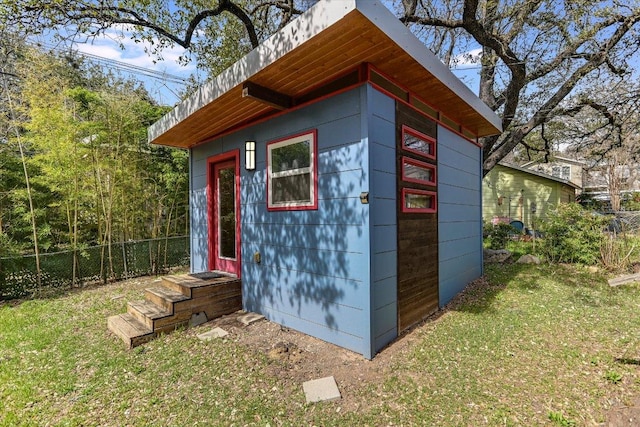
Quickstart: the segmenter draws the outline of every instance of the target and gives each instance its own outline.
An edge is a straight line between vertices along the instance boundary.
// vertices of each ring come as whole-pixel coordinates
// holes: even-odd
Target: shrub
[[[609,223],[609,218],[586,210],[576,203],[560,204],[556,210],[551,212],[540,228],[544,236],[541,251],[552,262],[579,263],[587,265],[595,265],[601,258],[601,248],[605,245],[606,237],[603,231]]]
[[[504,249],[511,235],[519,233],[514,227],[509,224],[505,223],[497,223],[499,224],[492,225],[488,227],[487,232],[488,234],[489,248],[495,250]]]

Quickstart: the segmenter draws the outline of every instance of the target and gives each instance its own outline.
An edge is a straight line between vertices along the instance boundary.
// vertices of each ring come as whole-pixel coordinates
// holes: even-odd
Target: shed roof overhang
[[[479,137],[497,134],[501,129],[500,119],[445,66],[382,4],[369,0],[323,0],[318,3],[185,100],[149,128],[149,141],[155,144],[186,148],[208,141],[235,128],[283,108],[250,96],[243,96],[243,85],[248,82],[271,93],[293,99],[307,93],[314,87],[364,63],[370,64],[471,132]]]

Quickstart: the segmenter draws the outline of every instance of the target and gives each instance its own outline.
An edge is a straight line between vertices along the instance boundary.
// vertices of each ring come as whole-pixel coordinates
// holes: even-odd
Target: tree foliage
[[[0,223],[6,242],[28,242],[28,207],[26,201],[24,177],[20,175],[19,160],[15,147],[17,136],[23,141],[34,192],[34,215],[37,221],[40,246],[45,250],[68,248],[79,250],[89,245],[184,234],[188,220],[187,190],[188,186],[187,152],[148,146],[145,128],[168,110],[156,105],[138,84],[87,66],[77,59],[53,55],[33,48],[23,47],[23,53],[14,66],[20,101],[17,114],[11,121],[14,128],[19,129],[18,136],[8,135],[0,159],[7,167],[2,169],[3,196],[0,200]],[[29,250],[26,245],[13,250]]]
[[[611,219],[605,216],[595,215],[590,211],[584,209],[576,203],[560,204],[556,210],[552,211],[542,223],[540,230],[544,233],[541,250],[550,262],[579,263],[587,265],[593,265],[601,261],[601,250],[607,241],[607,235],[604,233]]]
[[[425,2],[417,0],[403,0],[404,17],[400,18],[409,25],[429,31],[428,38],[435,40],[442,39],[445,34],[452,34],[449,44],[442,43],[439,50],[440,56],[451,49],[450,44],[464,42],[482,47],[479,95],[484,102],[501,115],[504,133],[483,140],[484,168],[485,173],[543,124],[578,107],[585,98],[579,95],[588,88],[583,85],[588,78],[629,78],[630,68],[628,61],[639,50],[640,4],[635,2],[581,0],[577,1],[533,0],[455,0],[444,2]]]
[[[521,143],[527,144],[527,136],[552,120],[580,106],[585,79],[612,78],[629,78],[629,58],[636,54],[640,44],[640,6],[637,0],[587,0],[567,1],[545,0],[450,0],[435,2],[420,0],[395,0],[395,8],[400,20],[408,26],[448,65],[452,65],[475,47],[481,49],[479,97],[502,117],[503,134],[483,139],[484,169],[485,173]],[[43,2],[32,0],[1,0],[4,21],[19,28],[40,30],[65,28],[65,35],[93,37],[109,29],[127,30],[134,39],[152,42],[152,54],[160,56],[164,47],[178,45],[187,49],[183,61],[194,57],[200,65],[216,73],[313,4],[315,0],[223,0],[211,1],[129,0],[124,1],[66,0]]]

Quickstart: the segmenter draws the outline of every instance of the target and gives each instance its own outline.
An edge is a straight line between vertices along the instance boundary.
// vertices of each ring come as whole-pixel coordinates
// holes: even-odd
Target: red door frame
[[[236,274],[239,279],[241,275],[241,259],[240,192],[240,150],[236,149],[225,153],[207,158],[207,209],[209,264],[209,270],[218,270]],[[236,223],[236,258],[235,262],[231,261],[221,263],[217,256],[218,240],[218,232],[217,205],[214,193],[216,189],[215,181],[216,177],[215,170],[216,165],[220,165],[222,163],[235,163],[235,185]]]

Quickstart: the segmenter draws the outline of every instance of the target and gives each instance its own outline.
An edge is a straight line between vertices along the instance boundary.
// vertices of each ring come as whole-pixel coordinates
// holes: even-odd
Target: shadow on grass
[[[493,310],[494,302],[507,286],[513,286],[514,283],[519,283],[527,287],[534,286],[530,282],[522,283],[513,281],[520,276],[521,272],[527,268],[526,265],[510,263],[492,264],[486,263],[484,276],[472,282],[443,309],[448,310],[452,310],[478,314]]]
[[[613,360],[617,363],[628,365],[633,365],[640,366],[640,359],[624,358],[616,358]]]

